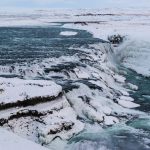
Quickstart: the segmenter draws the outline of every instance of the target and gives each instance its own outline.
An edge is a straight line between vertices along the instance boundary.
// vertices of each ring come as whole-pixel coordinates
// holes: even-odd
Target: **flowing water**
[[[66,29],[59,26],[52,27],[48,27],[42,28],[37,27],[29,28],[18,28],[0,28],[0,76],[6,77],[10,77],[47,79],[47,80],[51,79],[55,81],[59,84],[63,85],[65,91],[69,88],[76,88],[70,85],[73,82],[81,82],[88,85],[88,81],[84,80],[75,80],[75,77],[69,78],[66,70],[70,70],[73,68],[79,67],[88,68],[85,64],[86,59],[82,62],[78,60],[78,56],[87,56],[90,49],[90,44],[94,44],[103,43],[104,41],[99,39],[93,38],[91,34],[85,31]],[[68,145],[68,149],[88,150],[146,150],[150,149],[150,119],[149,115],[150,109],[150,78],[142,76],[131,70],[121,66],[121,70],[128,72],[124,75],[128,80],[126,81],[136,85],[140,88],[136,91],[131,90],[130,93],[137,103],[142,105],[137,109],[145,113],[140,119],[138,116],[131,120],[127,122],[122,124],[118,124],[110,127],[100,128],[97,124],[87,123],[87,127],[85,131],[75,136],[69,140]],[[61,36],[59,32],[66,31],[73,31],[79,34],[72,36]],[[55,72],[51,75],[47,74],[51,71]],[[85,52],[83,49],[87,49]],[[42,73],[44,69],[44,74]],[[61,73],[63,69],[63,74]],[[82,47],[82,49],[78,49]]]
[[[40,28],[34,27],[32,28],[0,28],[0,58],[0,65],[11,64],[19,63],[23,63],[27,62],[30,63],[35,60],[41,60],[47,58],[51,58],[55,57],[57,58],[61,56],[69,56],[73,55],[78,52],[71,50],[73,49],[69,49],[70,46],[75,45],[81,46],[86,45],[92,43],[98,42],[101,40],[92,38],[92,35],[86,32],[80,31],[76,31],[79,33],[75,36],[69,37],[60,35],[60,32],[65,31],[65,29],[58,27]],[[67,29],[67,31],[72,31],[71,29]],[[75,31],[77,30],[72,30]]]

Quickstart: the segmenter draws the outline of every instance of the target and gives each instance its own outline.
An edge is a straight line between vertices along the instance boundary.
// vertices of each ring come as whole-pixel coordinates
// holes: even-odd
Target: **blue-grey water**
[[[40,28],[36,27],[24,28],[15,27],[9,28],[0,28],[0,66],[10,66],[10,75],[16,66],[17,65],[25,66],[29,66],[35,62],[41,63],[45,58],[58,58],[62,56],[84,55],[88,55],[88,53],[73,48],[81,47],[88,48],[90,44],[96,44],[104,41],[99,39],[93,38],[91,34],[85,31],[68,29],[60,28],[62,27],[50,27]],[[126,68],[122,67],[122,71],[123,70],[127,72],[126,77],[128,82],[132,83],[138,86],[140,88],[136,91],[131,91],[130,93],[137,103],[141,104],[141,107],[138,108],[139,110],[147,113],[147,116],[143,116],[143,118],[134,118],[133,120],[129,120],[126,124],[120,124],[105,128],[100,132],[93,132],[95,127],[93,124],[93,130],[87,132],[83,132],[80,134],[72,138],[67,144],[71,145],[70,149],[89,150],[146,150],[150,149],[150,119],[149,115],[150,109],[150,78],[139,75],[135,72]],[[78,65],[86,65],[81,62],[74,62],[72,59],[72,62],[60,63],[59,65],[53,66],[53,68],[45,68],[46,74],[51,69],[55,70],[57,73],[61,70],[69,69]],[[75,31],[79,33],[74,36],[64,36],[60,35],[60,31]],[[70,86],[70,80],[64,79],[61,77],[52,78],[58,82],[62,79],[64,82]],[[8,77],[8,74],[2,73],[0,71],[0,76]],[[42,74],[40,78],[43,78]],[[20,77],[20,74],[17,76]]]
[[[6,28],[2,27],[4,28],[0,28],[0,65],[18,63],[27,62],[31,62],[36,59],[40,60],[44,58],[48,58],[73,55],[78,52],[68,48],[71,47],[69,46],[76,45],[81,46],[101,41],[98,39],[94,39],[90,33],[84,31],[78,31],[77,35],[71,37],[63,36],[60,35],[60,32],[65,31],[65,29],[59,27],[41,28]],[[67,31],[72,31],[71,29],[67,29]],[[75,31],[77,30],[72,30]]]

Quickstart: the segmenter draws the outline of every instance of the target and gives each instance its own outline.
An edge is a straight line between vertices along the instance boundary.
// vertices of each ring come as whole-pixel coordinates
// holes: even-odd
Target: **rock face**
[[[71,107],[64,95],[63,97],[62,87],[51,81],[24,80],[20,79],[9,79],[1,78],[1,88],[3,89],[0,96],[1,103],[0,107],[1,111],[0,120],[0,126],[9,128],[19,135],[27,137],[27,138],[42,144],[47,144],[57,137],[59,137],[62,139],[70,139],[74,135],[78,133],[83,130],[84,124],[77,119],[77,115]]]
[[[74,22],[74,24],[80,24],[84,26],[85,25],[87,25],[87,22]]]
[[[113,44],[119,44],[123,42],[124,37],[122,37],[122,36],[118,34],[119,35],[113,35],[108,37],[109,42]]]

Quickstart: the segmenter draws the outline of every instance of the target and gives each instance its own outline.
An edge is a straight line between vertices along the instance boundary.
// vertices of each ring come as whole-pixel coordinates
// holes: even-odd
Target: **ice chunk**
[[[133,101],[134,101],[134,99],[130,97],[126,96],[122,96],[121,95],[120,100]]]
[[[128,83],[129,88],[133,90],[138,90],[138,86],[134,85],[130,83]]]
[[[138,104],[134,103],[130,101],[123,100],[119,100],[118,103],[119,104],[124,107],[127,108],[135,108],[141,106]]]
[[[119,123],[119,119],[115,117],[111,116],[106,116],[105,115],[104,120],[105,125],[112,125],[118,123]]]
[[[67,36],[72,36],[77,35],[77,32],[69,31],[64,31],[60,33],[60,35]]]

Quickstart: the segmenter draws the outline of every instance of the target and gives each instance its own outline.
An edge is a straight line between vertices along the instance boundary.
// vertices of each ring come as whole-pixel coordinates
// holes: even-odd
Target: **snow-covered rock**
[[[124,107],[127,108],[135,108],[141,106],[138,104],[134,103],[130,101],[124,100],[119,100],[118,103],[119,104]]]
[[[77,116],[75,112],[73,110],[68,103],[68,106],[63,108],[63,109],[55,113],[51,116],[49,116],[42,120],[45,122],[46,126],[41,127],[39,130],[39,139],[41,143],[47,144],[51,142],[55,137],[58,137],[63,140],[68,140],[76,134],[80,132],[84,129],[84,124],[78,120],[77,121]]]
[[[134,101],[134,99],[130,97],[126,96],[120,96],[120,100],[133,101]]]
[[[29,99],[27,100],[37,97],[57,97],[62,91],[62,87],[58,85],[52,81],[40,80],[25,80],[14,78],[9,79],[5,78],[0,78],[0,89],[2,89],[1,93],[0,94],[0,103],[2,104],[13,103],[19,101],[23,101]]]
[[[19,108],[6,110],[2,112],[1,111],[0,120],[0,125],[11,129],[13,128],[13,132],[14,132],[19,135],[27,138],[33,141],[35,141],[42,144],[48,144],[58,137],[62,140],[67,140],[69,139],[76,134],[80,132],[84,129],[84,125],[81,121],[77,120],[77,116],[75,111],[73,110],[64,95],[61,97],[57,98],[53,101],[41,104],[37,104],[36,106],[29,106],[25,108]]]
[[[119,123],[119,122],[118,118],[111,116],[105,116],[104,119],[104,124],[107,125],[112,125],[118,123]]]

